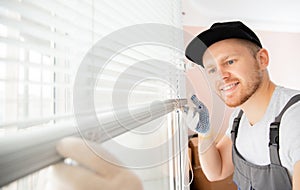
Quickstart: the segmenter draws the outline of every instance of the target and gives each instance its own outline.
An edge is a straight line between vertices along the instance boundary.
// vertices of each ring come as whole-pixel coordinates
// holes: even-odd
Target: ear
[[[263,70],[266,70],[269,63],[269,58],[268,51],[265,49],[263,48],[259,50],[257,54],[257,60],[258,60],[260,64],[260,68]]]

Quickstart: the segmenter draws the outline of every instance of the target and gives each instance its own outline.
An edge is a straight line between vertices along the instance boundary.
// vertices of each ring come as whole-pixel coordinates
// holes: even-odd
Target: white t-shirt
[[[248,161],[257,165],[266,165],[270,164],[269,147],[269,133],[270,123],[272,123],[291,97],[297,94],[300,94],[300,91],[298,91],[277,86],[272,96],[266,112],[262,119],[253,126],[250,125],[244,113],[240,122],[236,143],[237,151]],[[300,101],[288,108],[283,115],[280,126],[279,135],[279,155],[282,164],[288,171],[291,178],[293,174],[293,166],[300,158]],[[231,131],[234,118],[236,118],[240,110],[238,107],[232,114],[230,119],[229,126],[226,132],[227,136],[231,137],[230,131]]]

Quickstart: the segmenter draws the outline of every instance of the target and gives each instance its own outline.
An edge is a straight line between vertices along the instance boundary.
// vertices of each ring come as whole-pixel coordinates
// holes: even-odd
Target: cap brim
[[[192,40],[188,45],[185,52],[185,56],[190,60],[195,63],[204,67],[202,59],[203,55],[208,47],[217,42],[223,40],[232,38],[236,38],[243,39],[251,41],[256,44],[258,42],[249,35],[247,33],[240,29],[229,27],[217,27],[219,28],[215,28],[209,29],[201,33]]]

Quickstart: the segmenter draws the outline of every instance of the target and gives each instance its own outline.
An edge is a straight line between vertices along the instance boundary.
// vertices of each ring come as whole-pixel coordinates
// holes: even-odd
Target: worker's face
[[[259,67],[259,63],[256,58],[247,46],[236,39],[226,39],[218,42],[210,46],[206,51],[203,57],[203,63],[210,82],[213,88],[214,87],[216,92],[219,96],[227,105],[231,107],[235,107],[240,105],[247,101],[251,96],[257,90],[261,83],[262,79],[262,72]]]

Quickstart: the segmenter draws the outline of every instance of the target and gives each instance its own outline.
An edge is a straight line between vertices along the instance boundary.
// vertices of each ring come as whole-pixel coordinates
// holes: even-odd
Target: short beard
[[[236,107],[241,105],[247,101],[260,87],[262,83],[263,74],[260,72],[256,73],[255,72],[255,76],[252,76],[251,79],[252,82],[248,83],[246,87],[246,89],[242,89],[244,93],[245,94],[240,94],[239,97],[241,99],[234,101],[226,101],[226,99],[223,99],[223,100],[227,106],[232,107]]]

